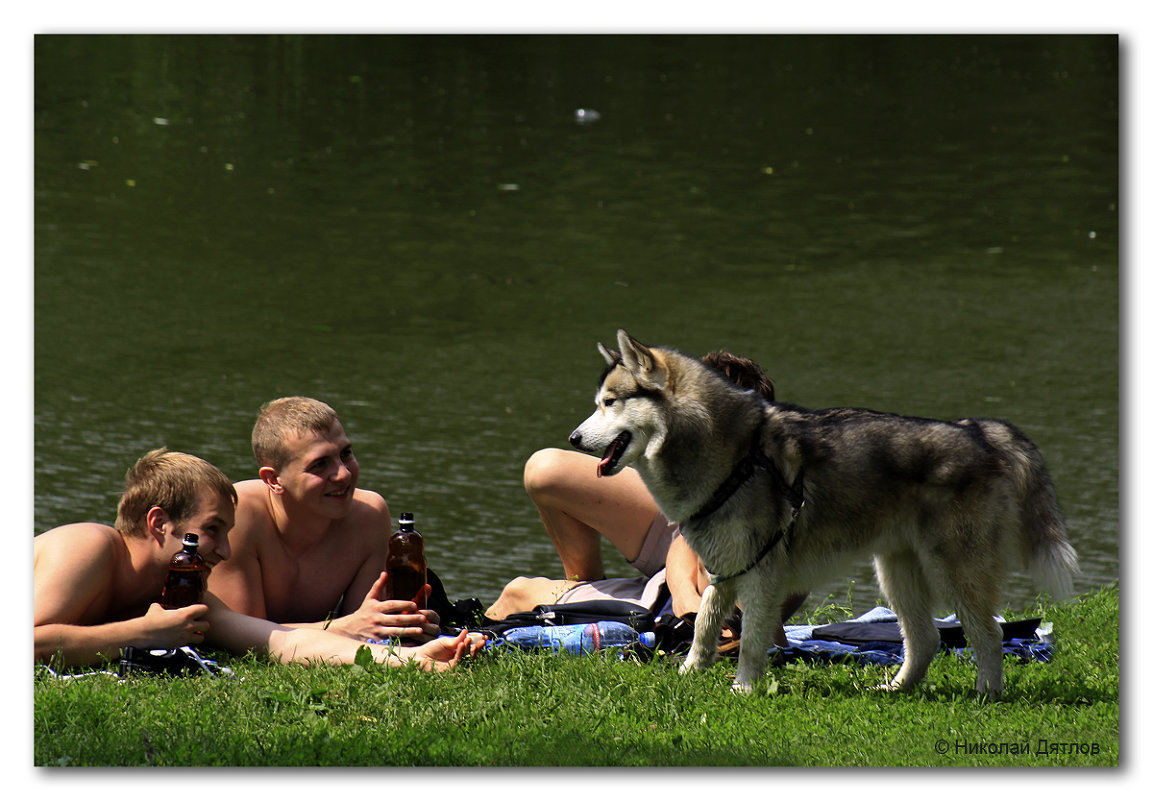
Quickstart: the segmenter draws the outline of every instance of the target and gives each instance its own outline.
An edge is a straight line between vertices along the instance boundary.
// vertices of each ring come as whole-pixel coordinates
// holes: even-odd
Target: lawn
[[[795,663],[775,668],[751,696],[729,691],[735,663],[725,660],[706,672],[680,676],[675,658],[660,654],[646,660],[609,654],[579,657],[520,652],[485,653],[444,675],[372,666],[283,666],[261,658],[217,656],[234,670],[238,678],[136,676],[122,682],[105,674],[68,681],[38,673],[34,681],[34,763],[38,766],[627,766],[1117,766],[1120,760],[1119,693],[1119,602],[1116,586],[1056,606],[1027,611],[1053,621],[1058,651],[1052,663],[1005,661],[1005,699],[990,703],[972,693],[976,669],[967,659],[944,653],[935,660],[925,683],[908,694],[871,690],[886,677],[881,667]]]

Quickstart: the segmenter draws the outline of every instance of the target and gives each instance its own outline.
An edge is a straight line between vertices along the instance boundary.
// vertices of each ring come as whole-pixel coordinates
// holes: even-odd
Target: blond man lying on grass
[[[353,663],[359,648],[368,647],[376,661],[391,665],[414,663],[426,670],[441,671],[454,667],[462,656],[476,651],[484,642],[463,632],[455,638],[440,638],[416,647],[366,645],[363,641],[316,628],[296,628],[236,613],[209,592],[202,603],[168,610],[157,604],[172,555],[180,550],[185,532],[199,535],[199,551],[211,568],[229,557],[228,534],[235,521],[236,492],[228,478],[214,466],[195,456],[158,449],[143,456],[127,474],[115,527],[89,522],[61,526],[34,537],[34,636],[36,660],[56,667],[98,664],[116,660],[125,646],[168,648],[204,643],[240,654],[251,652],[266,653],[278,661],[310,664],[316,662]]]

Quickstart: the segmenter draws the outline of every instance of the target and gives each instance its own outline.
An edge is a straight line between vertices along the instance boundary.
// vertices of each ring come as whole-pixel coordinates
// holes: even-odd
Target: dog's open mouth
[[[605,474],[612,475],[616,466],[631,440],[631,434],[627,430],[618,435],[606,449],[602,458],[597,467],[597,476],[602,478]]]

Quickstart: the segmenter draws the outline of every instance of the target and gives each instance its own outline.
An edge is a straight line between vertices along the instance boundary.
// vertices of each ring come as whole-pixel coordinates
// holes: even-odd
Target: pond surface
[[[1084,571],[1078,591],[1119,577],[1118,43],[1112,36],[38,36],[35,48],[35,533],[76,520],[112,521],[124,471],[146,450],[160,446],[201,454],[236,480],[256,476],[248,438],[259,405],[288,393],[319,397],[336,407],[359,452],[363,486],[383,493],[394,512],[413,510],[450,594],[491,600],[514,574],[559,575],[561,567],[521,484],[523,462],[538,447],[559,446],[589,412],[602,361],[594,346],[622,326],[642,340],[700,353],[724,346],[764,364],[783,399],[815,408],[849,404],[929,417],[993,416],[1013,420],[1037,442],[1048,460]],[[877,599],[870,565],[813,593],[867,607]],[[1023,578],[1011,584],[1009,604],[1027,605],[1034,592]],[[614,557],[609,573],[626,576],[629,567]]]

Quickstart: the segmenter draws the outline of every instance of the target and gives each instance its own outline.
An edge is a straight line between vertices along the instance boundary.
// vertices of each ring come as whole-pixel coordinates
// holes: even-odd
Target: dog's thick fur
[[[1001,633],[995,620],[1002,574],[1017,567],[1029,567],[1036,581],[1056,598],[1070,593],[1077,562],[1058,508],[1051,481],[1037,448],[1010,423],[985,419],[939,421],[847,408],[813,411],[767,400],[734,384],[698,360],[670,348],[647,347],[618,331],[619,352],[597,345],[608,364],[596,393],[596,411],[570,435],[574,448],[603,455],[597,474],[611,475],[634,465],[667,518],[674,520],[715,581],[704,593],[693,645],[682,670],[705,668],[714,661],[720,625],[738,602],[743,610],[742,640],[735,688],[748,691],[764,672],[783,597],[836,576],[848,561],[872,554],[882,590],[899,619],[904,639],[905,662],[887,688],[910,688],[923,678],[940,640],[932,618],[939,601],[956,609],[977,660],[976,691],[996,697],[1002,690]]]

